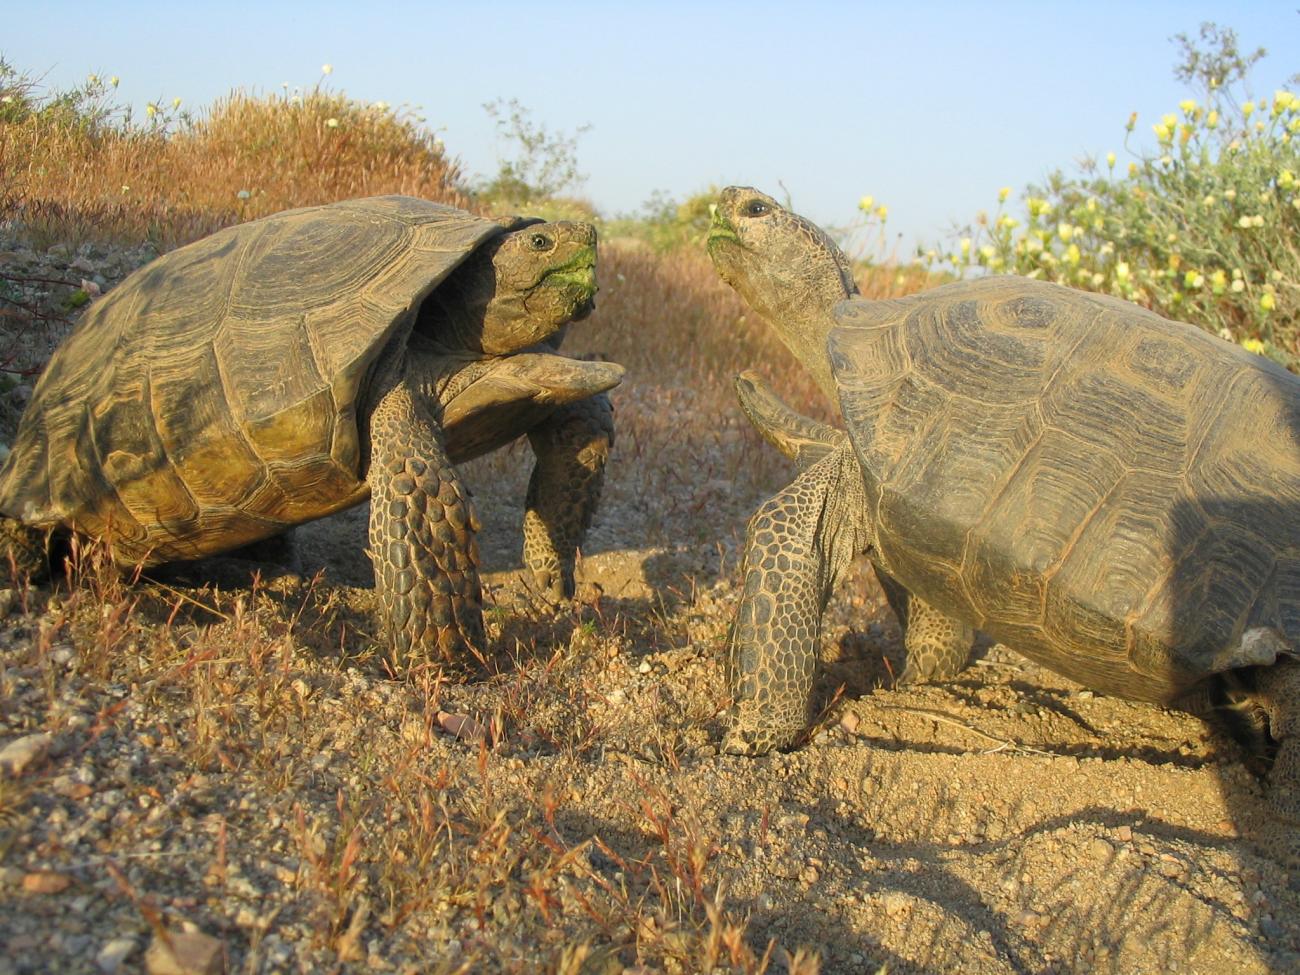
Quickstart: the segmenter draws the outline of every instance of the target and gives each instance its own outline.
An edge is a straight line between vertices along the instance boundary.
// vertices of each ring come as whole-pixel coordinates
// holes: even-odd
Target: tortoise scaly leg
[[[889,603],[897,618],[904,637],[905,665],[899,680],[900,684],[925,683],[952,679],[965,669],[969,663],[974,644],[974,628],[969,624],[946,615],[905,589],[902,585],[878,569],[877,577]]]
[[[1293,855],[1300,854],[1300,839],[1295,832],[1300,826],[1300,659],[1280,658],[1273,666],[1257,668],[1255,699],[1267,715],[1269,736],[1277,743],[1277,751],[1267,778],[1269,800],[1293,838]]]
[[[0,515],[0,573],[7,574],[12,573],[15,581],[44,579],[49,573],[49,554],[50,534],[48,530],[32,528],[15,519]]]
[[[792,746],[809,725],[812,688],[823,614],[834,587],[856,554],[866,548],[870,535],[864,504],[860,470],[850,448],[844,444],[809,468],[756,512],[749,524],[743,573],[744,587],[731,638],[730,677],[734,703],[731,727],[723,740],[724,751],[754,755]]]
[[[545,421],[529,431],[528,437],[536,458],[527,493],[523,529],[523,559],[537,590],[553,603],[572,598],[575,592],[574,576],[576,552],[592,522],[602,492],[605,466],[614,439],[613,410],[608,397],[603,393],[561,407]]]
[[[443,447],[441,435],[424,402],[404,381],[398,381],[380,398],[370,417],[371,460],[367,478],[371,489],[370,546],[382,619],[397,668],[436,656],[452,661],[465,650],[478,651],[485,647],[476,533],[479,526],[470,499]]]

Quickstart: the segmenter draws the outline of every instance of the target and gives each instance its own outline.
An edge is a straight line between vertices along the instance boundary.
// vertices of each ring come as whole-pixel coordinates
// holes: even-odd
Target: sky
[[[657,191],[676,198],[734,183],[758,186],[827,227],[850,227],[864,194],[889,207],[886,248],[908,257],[914,246],[950,240],[952,229],[995,205],[999,187],[1020,191],[1053,171],[1114,150],[1125,163],[1124,125],[1131,111],[1140,113],[1132,149],[1152,147],[1151,125],[1191,93],[1172,76],[1178,50],[1169,38],[1211,20],[1238,31],[1243,49],[1269,49],[1251,77],[1253,95],[1269,95],[1300,70],[1300,19],[1295,2],[1137,0],[1077,2],[825,2],[568,2],[564,0],[352,3],[294,2],[79,3],[45,0],[10,4],[1,18],[0,56],[54,88],[77,84],[90,73],[120,76],[119,96],[140,110],[150,100],[179,98],[193,111],[238,88],[263,93],[321,82],[323,64],[333,67],[324,83],[359,100],[414,104],[469,173],[490,176],[513,148],[499,136],[483,104],[516,98],[550,132],[578,136],[577,157],[586,181],[576,190],[607,216],[636,212]]]

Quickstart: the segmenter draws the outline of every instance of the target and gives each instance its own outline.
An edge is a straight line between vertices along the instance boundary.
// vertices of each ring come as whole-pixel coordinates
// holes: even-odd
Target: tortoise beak
[[[707,240],[707,246],[711,252],[716,243],[727,240],[740,244],[739,238],[733,226],[724,214],[723,207],[713,203],[710,208],[711,216],[710,228]]]

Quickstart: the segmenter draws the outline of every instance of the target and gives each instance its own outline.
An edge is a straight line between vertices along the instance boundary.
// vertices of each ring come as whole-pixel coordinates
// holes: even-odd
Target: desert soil
[[[696,390],[639,384],[633,375],[615,395],[620,428],[603,505],[581,561],[579,601],[556,611],[536,603],[521,581],[519,518],[530,458],[524,445],[474,463],[465,471],[480,513],[492,654],[467,675],[391,678],[374,647],[363,508],[301,530],[302,571],[251,586],[240,565],[214,563],[152,581],[120,582],[90,566],[74,582],[0,595],[0,750],[0,899],[0,973],[139,971],[164,932],[192,947],[229,972],[493,971],[676,972],[744,970],[850,972],[1290,972],[1300,970],[1300,867],[1288,858],[1295,837],[1272,826],[1260,784],[1232,743],[1193,717],[1090,692],[994,645],[958,681],[898,689],[899,633],[868,566],[857,566],[828,613],[818,690],[826,710],[807,743],[793,752],[753,760],[718,753],[728,703],[724,663],[745,522],[752,509],[791,474],[719,401]]]

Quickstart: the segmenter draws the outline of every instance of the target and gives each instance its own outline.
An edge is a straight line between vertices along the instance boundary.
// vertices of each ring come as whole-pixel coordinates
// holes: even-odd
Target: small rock
[[[1119,826],[1116,831],[1116,837],[1122,842],[1131,842],[1133,835],[1131,828],[1128,826]]]
[[[1104,838],[1096,837],[1090,841],[1088,848],[1089,854],[1095,859],[1101,861],[1108,861],[1114,853],[1114,846]]]
[[[0,771],[4,771],[15,777],[22,774],[26,769],[43,761],[48,754],[53,743],[53,737],[45,732],[22,737],[10,742],[0,750]]]
[[[840,725],[843,730],[850,734],[855,734],[861,723],[860,717],[855,713],[851,711],[846,711],[841,718]]]
[[[166,940],[155,936],[145,956],[145,969],[148,975],[220,975],[224,970],[224,947],[219,940],[199,931],[187,932],[172,931],[168,934]]]
[[[135,939],[130,937],[121,937],[113,939],[106,943],[96,956],[95,962],[98,968],[107,975],[113,975],[120,970],[122,965],[136,949],[137,943]]]
[[[651,673],[652,667],[648,661],[642,661],[638,667],[638,673],[643,674],[647,674]]]
[[[19,887],[23,882],[25,875],[23,871],[14,867],[0,866],[0,889]]]
[[[1017,925],[1027,928],[1034,928],[1039,926],[1042,921],[1042,916],[1037,912],[1030,909],[1024,909],[1017,914],[1014,920]]]
[[[50,894],[58,894],[67,889],[72,883],[72,878],[66,874],[54,871],[40,870],[25,875],[22,882],[23,889],[29,893]]]
[[[910,912],[912,907],[911,900],[907,895],[897,891],[891,891],[883,895],[882,901],[886,914],[891,917],[898,917]]]

